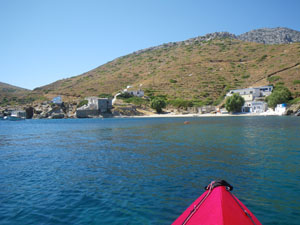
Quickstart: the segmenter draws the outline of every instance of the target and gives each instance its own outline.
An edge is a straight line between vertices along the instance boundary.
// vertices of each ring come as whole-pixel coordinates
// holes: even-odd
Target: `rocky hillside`
[[[4,105],[8,102],[16,102],[21,98],[22,98],[30,93],[30,90],[18,87],[4,83],[0,82],[0,105]]]
[[[238,39],[243,41],[260,43],[269,44],[286,44],[294,42],[300,42],[300,32],[291,29],[280,27],[276,28],[266,28],[253,30],[237,36]]]
[[[212,104],[218,104],[223,98],[226,92],[231,89],[270,84],[282,84],[288,87],[295,97],[300,95],[300,43],[280,44],[269,45],[264,43],[282,43],[299,41],[299,32],[284,28],[276,28],[272,29],[261,29],[248,32],[239,36],[225,32],[217,32],[179,42],[173,42],[141,50],[116,59],[81,75],[61,80],[36,89],[24,97],[23,102],[34,100],[41,101],[61,94],[64,101],[77,101],[87,96],[112,95],[116,93],[130,85],[136,89],[140,87],[148,94],[164,95],[169,99],[182,99],[192,101],[195,105]]]
[[[93,95],[108,94],[114,94],[130,85],[137,89],[141,84],[143,89],[151,93],[166,95],[170,99],[179,98],[205,104],[217,103],[229,89],[249,87],[250,86],[274,84],[280,83],[286,85],[297,97],[300,92],[299,82],[300,78],[300,43],[268,45],[252,42],[247,42],[239,40],[229,33],[221,32],[174,43],[170,43],[155,47],[146,49],[121,57],[81,75],[67,79],[62,80],[34,90],[33,94],[46,96],[50,98],[56,95],[61,95],[66,99],[78,99]]]

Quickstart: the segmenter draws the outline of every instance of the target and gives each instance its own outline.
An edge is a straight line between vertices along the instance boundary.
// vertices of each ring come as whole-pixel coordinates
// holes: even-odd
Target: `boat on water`
[[[211,182],[206,188],[205,186],[206,191],[193,203],[174,221],[172,225],[238,225],[261,225],[257,218],[251,212],[240,200],[231,193],[233,187],[224,180]]]
[[[21,117],[12,116],[8,116],[7,119],[7,120],[14,121],[18,121],[25,120],[25,118]]]
[[[25,120],[26,118],[26,112],[24,111],[12,111],[10,116],[5,116],[4,115],[3,120],[16,121]]]
[[[16,121],[26,120],[25,119],[25,118],[18,117],[14,116],[5,116],[2,118],[0,118],[0,120]]]

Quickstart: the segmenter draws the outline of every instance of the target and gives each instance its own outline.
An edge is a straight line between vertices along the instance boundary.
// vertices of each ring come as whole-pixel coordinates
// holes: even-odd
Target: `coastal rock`
[[[297,104],[290,105],[287,109],[286,115],[296,115],[298,116],[300,108],[300,103],[295,103]]]
[[[65,118],[65,114],[63,113],[52,113],[51,116],[48,117],[51,119],[61,119]]]
[[[31,119],[33,117],[34,113],[34,108],[30,106],[31,107],[27,107],[25,108],[26,114],[26,119]]]

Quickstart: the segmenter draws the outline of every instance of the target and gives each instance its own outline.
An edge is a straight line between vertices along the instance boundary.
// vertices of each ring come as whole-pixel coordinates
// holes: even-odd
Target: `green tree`
[[[268,104],[268,106],[274,109],[275,108],[277,104],[287,103],[291,98],[292,95],[288,88],[287,88],[283,86],[276,86],[273,91],[271,95],[266,98],[266,100]]]
[[[228,112],[240,112],[242,107],[243,106],[245,102],[244,98],[239,95],[238,93],[235,93],[231,96],[226,98],[225,107]]]
[[[80,101],[80,102],[77,107],[79,108],[83,106],[83,105],[87,105],[88,104],[88,100],[84,100]]]
[[[156,97],[152,99],[150,104],[151,108],[155,109],[158,112],[156,113],[161,113],[163,108],[167,107],[166,106],[166,102],[163,98],[157,97]]]

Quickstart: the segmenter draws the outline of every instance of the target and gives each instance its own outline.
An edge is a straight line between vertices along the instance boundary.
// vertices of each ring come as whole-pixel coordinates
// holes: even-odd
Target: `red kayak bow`
[[[258,220],[243,203],[241,203],[230,191],[234,188],[224,180],[220,181],[213,181],[206,187],[206,191],[176,219],[172,225],[262,225]]]

